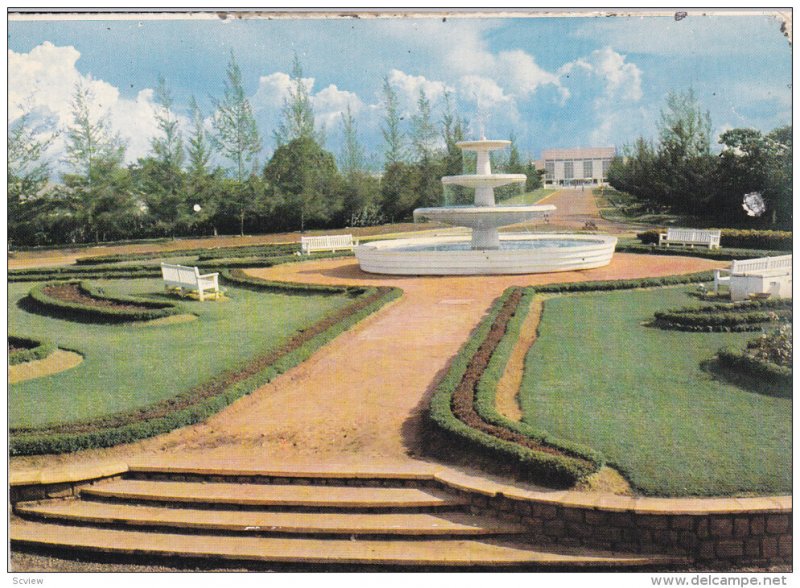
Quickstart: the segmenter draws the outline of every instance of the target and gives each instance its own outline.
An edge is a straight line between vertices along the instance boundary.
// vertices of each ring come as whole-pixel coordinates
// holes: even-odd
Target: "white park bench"
[[[710,249],[720,249],[721,230],[685,229],[687,228],[668,228],[666,233],[659,233],[659,246],[669,246],[670,244],[681,245],[688,245],[692,247],[695,245],[706,245]]]
[[[220,292],[218,284],[218,273],[214,273],[201,275],[197,267],[190,267],[165,263],[161,263],[162,276],[167,289],[172,288],[177,288],[181,290],[192,290],[198,292],[199,301],[204,301],[206,291],[212,291],[214,298],[218,298]]]
[[[330,251],[335,252],[339,250],[354,250],[354,247],[358,245],[358,241],[353,239],[353,235],[347,234],[345,235],[307,236],[301,237],[301,253],[307,255],[319,251]]]
[[[779,297],[791,297],[792,273],[792,255],[784,255],[782,256],[769,257],[732,261],[730,269],[714,270],[714,293],[718,293],[720,284],[729,284],[732,300],[743,300],[754,294],[769,294]]]

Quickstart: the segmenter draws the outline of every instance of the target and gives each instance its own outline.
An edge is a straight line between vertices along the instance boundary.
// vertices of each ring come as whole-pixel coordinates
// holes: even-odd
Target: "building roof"
[[[593,147],[591,148],[555,149],[547,149],[542,151],[542,159],[549,160],[587,159],[610,158],[616,155],[616,147]]]

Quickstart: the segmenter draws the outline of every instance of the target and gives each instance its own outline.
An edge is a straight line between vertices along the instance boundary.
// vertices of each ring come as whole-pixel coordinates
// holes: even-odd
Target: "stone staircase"
[[[175,558],[236,565],[263,564],[454,567],[572,568],[628,568],[661,567],[687,563],[683,557],[635,554],[559,546],[539,542],[530,528],[498,516],[473,513],[465,496],[424,474],[395,473],[265,472],[247,474],[219,471],[141,467],[130,469],[125,475],[81,487],[74,497],[15,503],[9,537],[13,548],[43,549],[71,555],[78,553],[152,560]]]

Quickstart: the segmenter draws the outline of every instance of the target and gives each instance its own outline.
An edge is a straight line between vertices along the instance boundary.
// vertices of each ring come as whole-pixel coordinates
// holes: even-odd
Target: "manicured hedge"
[[[144,420],[136,420],[137,413],[128,415],[132,421],[116,426],[103,428],[101,423],[84,423],[83,430],[78,432],[40,431],[10,431],[9,450],[11,455],[22,455],[71,452],[90,448],[105,447],[132,442],[200,422],[223,409],[237,399],[250,393],[289,369],[304,361],[318,349],[390,301],[400,296],[402,292],[396,288],[369,288],[348,306],[338,312],[342,313],[332,325],[285,353],[269,354],[270,359],[277,354],[267,366],[262,366],[263,358],[259,358],[241,371],[243,377],[236,378],[238,374],[222,374],[204,387],[212,386],[216,393],[203,397],[193,404],[158,417]],[[190,399],[196,398],[195,392],[191,391],[181,396]],[[226,380],[233,380],[230,384],[225,385]],[[291,339],[286,348],[291,347]]]
[[[715,304],[704,306],[686,307],[658,312],[654,315],[654,326],[665,329],[671,329],[689,331],[701,331],[710,332],[715,331],[736,332],[760,330],[763,325],[781,320],[792,320],[792,305],[791,300],[783,299],[760,301],[750,301],[733,304]]]
[[[720,245],[725,248],[733,248],[763,250],[772,250],[785,252],[792,251],[793,240],[791,231],[749,230],[727,229],[721,229],[721,236]],[[644,244],[657,244],[659,239],[659,233],[665,233],[667,229],[652,229],[637,234],[637,238]]]
[[[44,359],[56,350],[56,346],[47,339],[36,339],[24,336],[9,334],[8,339],[9,344],[18,347],[25,347],[22,349],[9,353],[8,361],[10,366],[31,361]]]
[[[556,455],[535,450],[511,441],[504,440],[464,423],[454,414],[452,405],[454,393],[463,380],[473,358],[484,343],[495,321],[514,289],[508,289],[495,302],[487,314],[453,360],[447,373],[433,394],[429,415],[431,423],[458,445],[491,457],[516,469],[520,475],[533,477],[556,486],[569,487],[596,469],[596,463],[587,465],[567,455]],[[525,434],[528,430],[523,428],[517,432]]]
[[[70,266],[47,268],[34,268],[9,271],[7,278],[9,282],[51,281],[56,280],[79,279],[110,279],[156,277],[161,276],[161,271],[159,265],[140,265],[80,267]]]
[[[80,258],[76,261],[76,265],[98,265],[134,261],[162,259],[170,257],[188,257],[197,256],[199,261],[235,257],[250,257],[288,255],[300,250],[299,244],[276,244],[274,245],[256,245],[209,248],[195,248],[153,252],[122,254]]]
[[[225,281],[233,285],[244,288],[266,291],[270,291],[294,294],[339,294],[343,293],[353,296],[364,294],[367,288],[359,286],[346,286],[313,284],[273,281],[250,277],[240,269],[223,270],[219,273]]]
[[[547,432],[538,430],[526,423],[512,420],[498,412],[496,403],[497,387],[505,371],[512,352],[520,336],[521,327],[529,312],[535,293],[532,288],[525,288],[514,313],[507,325],[505,335],[496,348],[478,383],[475,398],[475,408],[479,415],[488,422],[522,434],[542,444],[563,452],[566,456],[577,458],[577,460],[557,458],[558,467],[569,469],[576,480],[581,479],[602,467],[604,461],[601,455],[590,449],[563,439],[550,436]],[[548,462],[552,461],[554,456],[543,454],[543,468],[553,467]]]
[[[48,282],[35,286],[29,293],[29,298],[36,307],[53,315],[68,319],[80,319],[95,322],[112,323],[151,320],[185,312],[179,306],[173,303],[139,299],[134,297],[110,296],[96,290],[87,282]],[[139,306],[138,309],[93,306],[59,299],[47,294],[46,290],[51,287],[67,284],[76,285],[81,292],[87,296],[100,300],[106,300],[116,303]]]
[[[570,282],[544,285],[535,287],[536,293],[558,293],[604,291],[659,287],[704,282],[713,280],[713,272],[699,272],[690,274],[636,279],[578,282]]]
[[[722,261],[728,261],[785,255],[786,251],[774,250],[744,249],[736,248],[710,249],[703,247],[697,247],[693,248],[673,246],[669,247],[659,247],[653,244],[627,243],[618,243],[615,249],[618,252],[627,253],[697,257]]]
[[[763,383],[776,385],[781,395],[792,397],[793,369],[756,358],[746,352],[730,348],[718,351],[718,358],[721,365],[733,371],[744,374]]]

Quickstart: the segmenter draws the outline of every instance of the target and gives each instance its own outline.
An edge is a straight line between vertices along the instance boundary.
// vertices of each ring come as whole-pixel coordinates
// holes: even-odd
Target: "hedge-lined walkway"
[[[694,258],[616,254],[611,265],[596,270],[520,276],[403,278],[372,275],[361,272],[354,258],[322,260],[252,270],[248,273],[265,279],[323,284],[358,284],[397,286],[404,290],[403,297],[328,344],[308,360],[202,424],[127,446],[63,456],[37,456],[12,459],[12,470],[112,460],[157,462],[177,465],[205,463],[252,465],[321,464],[398,465],[409,462],[418,451],[421,416],[430,394],[451,359],[496,297],[509,286],[581,281],[651,277],[704,271],[723,265],[718,262]]]

